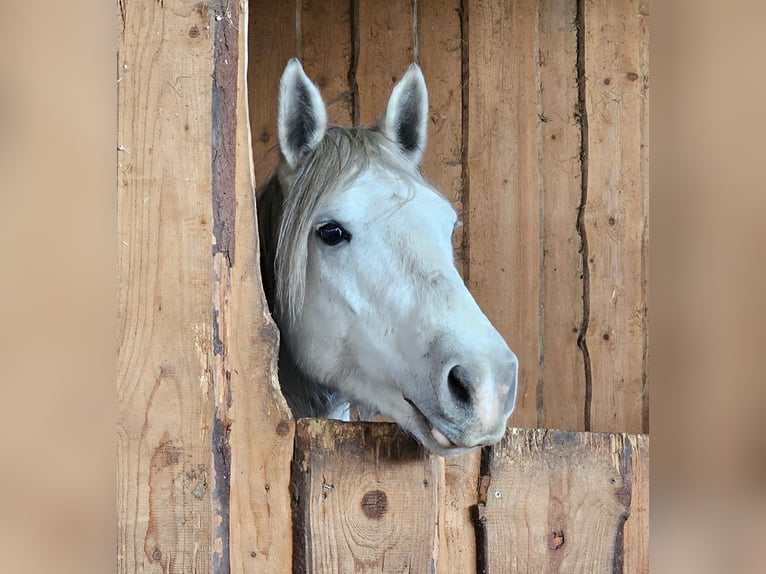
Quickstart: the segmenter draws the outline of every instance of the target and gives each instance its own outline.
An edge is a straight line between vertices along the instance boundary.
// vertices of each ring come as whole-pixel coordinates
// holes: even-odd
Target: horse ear
[[[419,164],[422,158],[426,143],[428,118],[428,95],[424,77],[418,64],[412,63],[399,82],[395,85],[380,123],[380,127],[385,135],[397,143],[413,162]]]
[[[299,61],[293,57],[288,63],[283,73],[280,84],[278,123],[278,134],[281,151],[292,170],[296,167],[303,154],[315,148],[323,138],[327,127],[327,112],[319,90],[306,75]]]

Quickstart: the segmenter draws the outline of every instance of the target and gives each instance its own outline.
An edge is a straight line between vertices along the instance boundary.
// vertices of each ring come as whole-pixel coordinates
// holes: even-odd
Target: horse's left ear
[[[395,85],[382,118],[379,126],[385,135],[397,143],[405,153],[414,163],[419,164],[422,158],[426,143],[428,119],[428,96],[425,80],[419,65],[412,63],[399,82]]]

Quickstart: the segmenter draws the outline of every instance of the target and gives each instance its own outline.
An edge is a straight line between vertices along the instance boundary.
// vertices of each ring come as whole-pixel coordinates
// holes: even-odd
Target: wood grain
[[[394,85],[402,76],[406,69],[414,60],[413,5],[411,0],[395,0],[384,2],[373,0],[358,0],[358,40],[359,50],[355,78],[358,90],[359,106],[359,123],[366,125],[375,125],[384,110]]]
[[[430,455],[410,437],[391,423],[344,423],[337,421],[304,419],[297,422],[295,456],[293,466],[294,521],[296,552],[294,564],[297,572],[309,573],[370,572],[431,572],[435,566],[437,547],[436,533],[439,474]]]
[[[436,571],[440,574],[448,574],[456,572],[467,574],[476,571],[476,540],[470,511],[478,502],[478,486],[481,449],[477,449],[459,457],[442,459],[444,478],[443,492],[440,498],[440,516],[438,533],[440,545]]]
[[[118,51],[120,70],[118,132],[119,159],[118,206],[118,435],[118,572],[211,572],[211,423],[212,419],[211,232],[211,151],[212,37],[205,32],[212,15],[185,2],[164,2],[133,2],[123,4],[125,22]]]
[[[586,375],[583,354],[577,344],[583,321],[583,296],[582,245],[577,227],[578,211],[581,200],[581,132],[579,118],[577,57],[576,2],[569,0],[539,2],[538,121],[539,131],[538,151],[543,235],[541,311],[542,321],[542,356],[538,384],[539,427],[569,430],[585,430],[585,409]]]
[[[296,13],[296,0],[287,0],[276,2],[265,0],[253,0],[249,5],[249,63],[247,73],[250,123],[252,135],[253,156],[256,185],[261,185],[275,169],[279,156],[279,151],[277,131],[277,119],[279,83],[287,61],[291,58],[300,56],[298,48]]]
[[[539,316],[541,241],[539,204],[536,66],[537,4],[529,0],[514,3],[469,1],[468,36],[469,81],[467,171],[469,178],[465,232],[468,236],[468,263],[467,282],[478,303],[518,356],[520,367],[517,405],[511,420],[512,425],[535,427],[537,423],[536,391],[541,353]]]
[[[228,406],[224,419],[229,425],[228,442],[230,446],[230,559],[232,572],[291,573],[292,541],[290,528],[291,514],[289,485],[295,423],[279,390],[277,374],[278,331],[270,316],[261,285],[258,241],[251,148],[249,144],[248,100],[245,82],[245,61],[241,58],[237,77],[236,104],[235,161],[236,219],[233,223],[236,258],[230,263],[221,258],[214,259],[214,277],[219,311],[217,315],[222,355],[225,360],[224,378],[228,383],[229,396],[217,399]],[[246,36],[241,26],[237,47],[243,54],[247,44]],[[240,21],[242,27],[246,21],[246,4]]]
[[[634,476],[631,465],[633,439],[625,435],[515,429],[510,429],[499,446],[486,450],[482,465],[483,483],[486,489],[485,502],[477,507],[478,523],[488,554],[480,558],[480,565],[489,573],[542,572],[572,572],[609,573],[622,570],[624,560],[623,527],[630,510]]]
[[[463,217],[463,145],[462,28],[460,2],[451,0],[423,2],[417,4],[416,40],[417,56],[427,81],[430,115],[428,143],[422,167],[425,176],[435,184],[453,204],[461,221]],[[471,526],[470,509],[476,502],[480,450],[473,452],[455,459],[445,459],[442,464],[444,487],[440,503],[438,572],[471,572],[476,562],[474,535]],[[464,269],[464,238],[463,227],[458,227],[453,234],[457,266],[462,275]]]
[[[347,0],[302,0],[300,4],[301,14],[302,61],[306,72],[318,86],[327,105],[329,123],[347,126],[353,125],[353,103],[354,95],[350,82],[350,78],[353,56],[353,41],[354,37],[352,3]]]
[[[587,0],[584,5],[584,58],[586,89],[588,181],[587,198],[583,221],[588,243],[590,317],[587,338],[592,374],[591,430],[641,432],[643,427],[643,391],[645,371],[646,335],[645,244],[646,240],[647,206],[642,142],[646,77],[642,65],[642,18],[638,0],[619,2]]]
[[[630,514],[625,524],[624,531],[624,574],[644,574],[649,572],[649,487],[650,481],[649,464],[649,447],[650,439],[648,435],[642,434],[640,435],[628,435],[631,445],[631,461],[633,477],[633,483]]]
[[[462,46],[460,2],[456,0],[440,0],[417,3],[416,34],[417,57],[426,78],[429,95],[430,120],[428,126],[428,142],[422,165],[423,173],[451,202],[462,222],[463,214],[463,181]],[[457,268],[463,273],[464,259],[463,246],[464,238],[463,227],[457,227],[453,235]]]

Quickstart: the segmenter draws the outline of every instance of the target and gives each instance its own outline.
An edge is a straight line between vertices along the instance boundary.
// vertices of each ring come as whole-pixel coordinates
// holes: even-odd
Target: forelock
[[[397,145],[376,129],[357,127],[352,129],[335,126],[328,129],[323,139],[311,154],[305,157],[292,176],[284,193],[283,212],[279,228],[275,261],[276,283],[276,310],[282,320],[293,325],[305,298],[308,250],[308,243],[316,217],[329,200],[345,189],[360,175],[372,165],[377,165],[388,171],[398,173],[407,178],[420,177],[417,167],[405,157]]]

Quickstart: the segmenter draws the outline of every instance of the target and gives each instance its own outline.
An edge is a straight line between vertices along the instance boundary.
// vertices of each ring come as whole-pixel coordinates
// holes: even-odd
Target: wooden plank
[[[118,189],[118,457],[118,572],[211,572],[211,426],[213,402],[211,396],[212,331],[211,322],[211,152],[212,36],[206,32],[212,14],[193,5],[176,2],[137,1],[120,4],[123,29],[119,44]]]
[[[649,572],[649,453],[650,436],[643,435],[628,435],[627,439],[631,440],[631,459],[633,482],[630,514],[625,524],[624,531],[624,573],[629,574],[644,574]]]
[[[539,44],[539,151],[543,230],[543,280],[540,309],[542,316],[542,359],[538,390],[539,426],[567,430],[585,430],[585,408],[586,376],[583,354],[578,345],[578,337],[583,325],[583,281],[581,243],[577,222],[582,193],[580,150],[581,134],[579,118],[577,56],[577,3],[570,0],[540,1]]]
[[[461,221],[463,216],[463,153],[462,46],[460,0],[437,0],[437,1],[417,3],[416,26],[417,57],[424,73],[428,87],[430,119],[428,126],[428,142],[422,166],[424,175],[437,186],[451,202]],[[453,243],[455,247],[456,263],[462,275],[464,264],[464,254],[463,249],[464,235],[462,227],[457,227],[453,235]]]
[[[585,99],[587,118],[587,200],[583,220],[588,249],[590,317],[586,341],[590,356],[592,379],[591,430],[640,432],[642,428],[646,338],[645,248],[647,217],[646,185],[642,179],[642,127],[646,80],[643,76],[641,54],[642,39],[639,0],[612,2],[605,0],[587,0],[584,5],[584,41]]]
[[[650,122],[649,105],[650,98],[649,91],[649,61],[650,25],[649,0],[640,0],[638,8],[640,28],[640,77],[642,84],[641,125],[641,184],[645,222],[642,239],[642,298],[648,307],[649,233],[648,225],[650,190],[649,147],[650,136],[649,131]],[[643,358],[642,417],[642,433],[650,433],[649,421],[650,403],[649,398],[650,382],[648,374],[649,346],[648,342],[649,332],[649,320],[647,311],[643,325],[644,335]]]
[[[296,550],[295,571],[310,573],[365,572],[432,572],[435,567],[437,509],[439,473],[430,455],[413,439],[392,423],[346,423],[328,420],[303,419],[297,422],[295,457],[293,465],[294,526]]]
[[[424,173],[445,195],[456,209],[459,220],[463,219],[463,61],[461,2],[454,0],[439,0],[432,2],[418,2],[417,7],[415,32],[416,36],[417,58],[423,70],[428,87],[430,116],[428,142],[422,167]],[[443,495],[440,502],[438,573],[470,572],[475,568],[476,560],[474,535],[471,523],[470,508],[477,503],[477,484],[480,455],[480,449],[459,457],[443,460]],[[462,275],[464,269],[464,227],[458,227],[453,234],[456,264]]]
[[[447,574],[458,572],[466,574],[476,571],[476,542],[471,513],[471,509],[478,503],[478,485],[481,450],[477,448],[466,454],[458,457],[441,459],[443,463],[443,493],[440,498],[439,543],[439,550],[436,573]]]
[[[279,156],[277,129],[277,119],[279,84],[285,65],[290,58],[300,56],[298,49],[296,14],[296,0],[286,0],[278,2],[267,0],[252,0],[249,4],[249,56],[250,60],[247,73],[255,178],[257,186],[265,181],[276,166]]]
[[[366,125],[374,125],[384,110],[393,87],[414,60],[413,5],[411,0],[394,0],[387,2],[380,2],[376,0],[358,0],[358,59],[354,77],[357,87],[359,112],[358,123]]]
[[[353,41],[354,37],[352,3],[347,0],[302,0],[300,4],[302,59],[305,71],[318,86],[327,105],[329,123],[347,126],[353,125],[353,94],[350,80],[353,55]]]
[[[537,3],[530,0],[518,2],[484,2],[475,0],[468,3],[468,58],[469,62],[467,170],[468,174],[466,233],[468,237],[467,282],[478,303],[519,357],[520,369],[517,404],[511,423],[517,426],[537,426],[536,391],[540,353],[539,297],[541,252],[538,169],[538,130],[536,77],[537,71]]]
[[[603,573],[621,571],[624,560],[623,527],[630,510],[634,476],[632,469],[632,446],[635,441],[626,435],[549,431],[541,429],[510,429],[499,446],[485,450],[482,462],[482,484],[486,492],[477,509],[477,538],[480,542],[478,570],[490,573],[537,572],[578,572]]]
[[[294,428],[288,408],[279,391],[277,368],[278,331],[271,319],[261,286],[257,227],[247,104],[245,59],[240,57],[236,92],[236,146],[229,151],[235,152],[234,189],[236,200],[236,217],[231,223],[234,227],[234,259],[228,260],[217,254],[214,263],[216,305],[221,354],[224,361],[224,380],[228,382],[228,396],[218,397],[218,402],[228,406],[224,414],[229,429],[228,440],[231,454],[230,475],[230,552],[232,572],[286,573],[292,571],[291,509],[289,487]],[[242,55],[248,45],[244,25],[248,21],[245,2],[240,20],[239,50]]]

